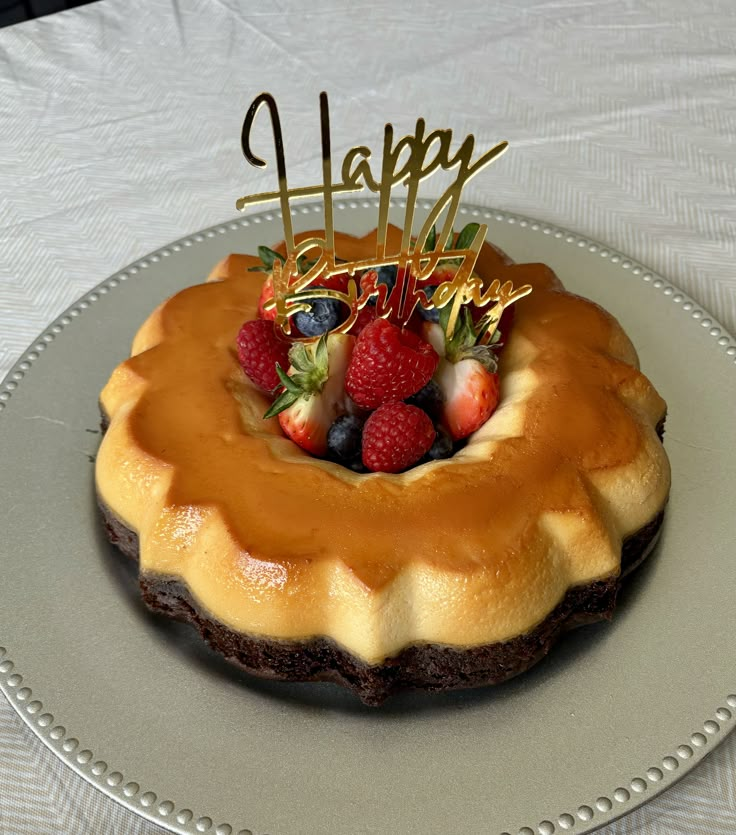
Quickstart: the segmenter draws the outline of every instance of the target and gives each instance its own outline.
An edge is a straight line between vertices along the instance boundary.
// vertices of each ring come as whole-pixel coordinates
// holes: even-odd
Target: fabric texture
[[[374,0],[370,5],[313,0],[306,15],[297,0],[105,0],[0,31],[0,379],[42,328],[85,291],[126,264],[183,235],[231,218],[237,196],[274,187],[272,170],[260,173],[245,165],[238,145],[244,109],[260,90],[275,94],[284,122],[290,183],[309,184],[320,178],[318,93],[329,91],[335,159],[359,141],[380,148],[384,122],[391,121],[399,132],[411,132],[419,114],[432,126],[452,126],[456,136],[474,133],[480,148],[508,138],[513,150],[466,189],[465,200],[523,213],[602,241],[651,267],[688,292],[730,331],[736,332],[736,222],[734,186],[736,179],[736,7],[731,0],[600,0],[534,0],[492,4],[460,0],[445,8],[416,0]],[[160,830],[117,806],[63,765],[34,737],[0,695],[0,834],[101,833],[149,835]],[[731,737],[684,781],[638,811],[601,831],[608,835],[729,835],[736,831],[736,737]]]

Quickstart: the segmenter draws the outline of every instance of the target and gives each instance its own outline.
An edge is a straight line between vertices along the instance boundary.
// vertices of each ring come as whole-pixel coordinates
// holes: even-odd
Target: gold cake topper
[[[276,312],[275,321],[287,334],[291,333],[290,316],[309,308],[308,300],[327,297],[339,300],[348,306],[351,314],[334,330],[348,332],[362,308],[376,295],[376,314],[405,326],[419,302],[427,309],[451,306],[445,332],[451,337],[462,305],[472,301],[476,306],[490,308],[484,316],[484,342],[490,342],[504,308],[531,292],[529,284],[515,289],[510,281],[485,284],[472,273],[487,232],[486,224],[468,224],[469,233],[456,240],[453,231],[464,185],[505,152],[509,144],[503,141],[473,160],[475,138],[470,133],[452,154],[452,129],[440,129],[427,133],[424,118],[417,119],[415,132],[394,142],[393,125],[385,125],[380,180],[374,178],[370,163],[372,152],[366,145],[354,146],[343,158],[340,183],[333,182],[328,98],[325,92],[319,94],[323,180],[322,184],[289,189],[281,125],[276,99],[266,91],[255,98],[245,116],[241,139],[244,156],[251,165],[263,168],[267,163],[251,151],[250,133],[261,107],[268,107],[274,140],[278,185],[278,190],[240,198],[236,203],[238,211],[255,204],[279,201],[283,222],[286,258],[273,260],[274,297],[263,306]],[[340,261],[335,254],[333,211],[333,195],[361,191],[364,187],[379,195],[376,252],[371,258],[349,262]],[[295,243],[290,206],[291,199],[322,196],[324,203],[324,235]],[[419,183],[441,168],[446,171],[457,169],[457,176],[436,201],[416,237],[412,233]],[[387,228],[392,187],[400,184],[406,185],[406,200],[401,247],[398,253],[387,252]],[[452,277],[438,286],[428,300],[422,288],[441,262],[458,266]],[[346,293],[314,285],[314,281],[345,273],[351,276]],[[397,266],[397,281],[390,293],[379,281],[374,269],[386,265]],[[435,228],[444,211],[445,215],[438,235]],[[354,278],[360,273],[360,288]]]

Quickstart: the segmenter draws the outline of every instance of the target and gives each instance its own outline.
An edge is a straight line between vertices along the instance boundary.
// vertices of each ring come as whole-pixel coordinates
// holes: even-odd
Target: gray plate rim
[[[158,799],[154,786],[141,786],[128,780],[109,763],[102,762],[63,724],[63,717],[55,716],[41,698],[23,683],[22,671],[17,670],[5,647],[0,645],[0,689],[23,722],[50,751],[84,780],[133,813],[169,831],[186,835],[212,831],[220,835],[235,833],[234,825],[226,822],[216,823],[209,817]],[[681,743],[645,771],[646,779],[637,778],[613,787],[605,796],[584,799],[578,808],[556,815],[550,814],[537,821],[528,821],[519,831],[521,835],[546,835],[569,830],[583,835],[613,822],[653,799],[687,775],[736,728],[736,693],[723,694],[718,708],[703,719],[701,732],[684,734]],[[30,344],[0,384],[0,428],[2,412],[41,352],[52,346],[54,338],[103,295],[112,291],[126,279],[182,249],[255,223],[270,222],[281,217],[280,211],[265,211],[217,224],[174,241],[127,265],[83,295],[63,312]],[[679,305],[709,331],[727,356],[736,363],[736,340],[716,319],[686,293],[646,266],[612,247],[544,221],[494,208],[463,204],[460,215],[519,226],[535,233],[554,236],[572,246],[584,248],[636,275]],[[375,201],[334,201],[338,210],[374,207]],[[302,204],[296,213],[322,212],[322,203]],[[418,208],[429,208],[430,201],[419,200]],[[392,206],[403,208],[406,201],[392,201]],[[251,830],[239,830],[237,835],[252,835]]]

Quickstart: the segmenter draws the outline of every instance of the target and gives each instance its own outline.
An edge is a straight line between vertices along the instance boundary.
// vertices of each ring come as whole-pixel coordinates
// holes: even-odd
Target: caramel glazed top
[[[99,498],[140,537],[140,571],[183,580],[203,607],[230,628],[253,635],[289,639],[328,636],[369,663],[378,663],[411,643],[430,642],[465,647],[501,641],[529,631],[549,614],[570,587],[619,574],[622,540],[648,523],[666,503],[670,482],[669,463],[654,428],[665,416],[666,404],[639,370],[636,352],[615,318],[595,304],[566,291],[545,264],[513,264],[502,252],[485,243],[475,267],[480,278],[533,285],[533,293],[516,305],[515,322],[500,361],[500,403],[495,413],[452,459],[424,464],[404,474],[356,474],[344,467],[310,457],[282,434],[277,419],[262,420],[270,401],[247,380],[236,359],[235,340],[243,321],[255,318],[263,273],[247,272],[259,259],[233,254],[216,266],[207,283],[187,288],[157,308],[137,333],[130,358],[116,368],[100,399],[111,422],[96,461]],[[362,238],[336,234],[337,256],[353,261],[375,250],[375,231]],[[388,245],[399,248],[401,231],[390,226]]]

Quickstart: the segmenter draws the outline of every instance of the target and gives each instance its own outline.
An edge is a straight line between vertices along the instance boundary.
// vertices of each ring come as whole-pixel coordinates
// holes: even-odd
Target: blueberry
[[[432,460],[444,459],[450,457],[453,453],[453,442],[447,431],[437,426],[435,439],[428,453],[428,457]]]
[[[378,274],[377,285],[384,284],[387,288],[387,298],[395,286],[397,274],[397,265],[383,265],[385,266],[378,267],[376,271]],[[369,304],[375,305],[376,301],[376,296],[374,296],[369,300]]]
[[[327,438],[328,454],[333,458],[349,466],[351,462],[360,456],[361,449],[362,433],[364,423],[363,419],[353,415],[345,415],[336,419],[329,428]]]
[[[419,304],[417,307],[418,312],[423,319],[433,322],[439,322],[439,309],[428,309]],[[436,289],[436,286],[426,286],[422,289],[428,301],[431,299]]]
[[[337,299],[325,298],[317,298],[304,301],[310,306],[310,310],[297,312],[294,316],[294,322],[302,334],[309,337],[318,336],[335,328],[340,320],[340,303]]]
[[[428,383],[415,394],[406,399],[406,402],[423,410],[435,423],[440,417],[444,398],[441,390],[438,384],[431,378]]]
[[[378,279],[377,283],[386,285],[389,293],[393,290],[396,282],[397,274],[397,265],[385,265],[378,268]]]

